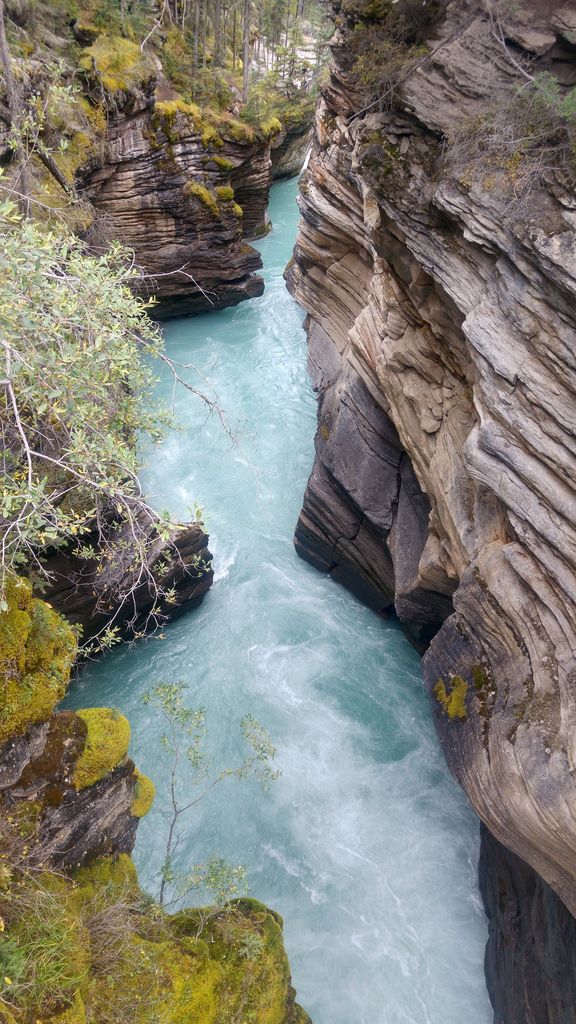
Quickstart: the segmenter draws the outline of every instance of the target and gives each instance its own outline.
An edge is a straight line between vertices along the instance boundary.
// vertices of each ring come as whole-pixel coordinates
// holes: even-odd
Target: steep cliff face
[[[161,302],[158,311],[162,317],[184,315],[203,309],[221,308],[263,293],[263,280],[256,272],[261,266],[260,254],[243,240],[266,232],[266,210],[272,175],[269,141],[256,138],[254,132],[240,122],[222,119],[217,125],[206,125],[198,108],[174,99],[155,104],[153,96],[143,94],[109,119],[103,150],[99,155],[98,166],[82,175],[82,189],[102,219],[107,234],[133,249],[144,276],[139,290],[145,298],[153,295]]]
[[[444,4],[424,41],[398,73],[393,102],[377,105],[353,75],[351,49],[354,27],[370,31],[369,16],[339,9],[331,77],[318,109],[313,156],[302,186],[302,225],[287,282],[307,311],[312,378],[320,394],[316,459],[295,537],[300,554],[351,587],[378,610],[395,609],[419,645],[433,639],[422,664],[448,764],[492,834],[539,873],[540,880],[511,855],[509,861],[551,905],[561,906],[542,879],[576,912],[575,664],[575,464],[574,459],[575,335],[574,190],[566,168],[553,167],[521,202],[514,195],[515,170],[525,158],[519,141],[510,166],[455,169],[446,157],[445,138],[507,97],[544,69],[569,86],[575,82],[572,5],[526,2],[499,13],[499,6],[471,0]],[[522,1009],[499,1008],[501,1020],[565,1020],[530,1009],[531,993],[524,991]],[[543,958],[555,955],[546,937],[542,937]],[[519,913],[529,913],[530,897],[518,900]],[[523,928],[524,954],[531,956],[527,927]]]

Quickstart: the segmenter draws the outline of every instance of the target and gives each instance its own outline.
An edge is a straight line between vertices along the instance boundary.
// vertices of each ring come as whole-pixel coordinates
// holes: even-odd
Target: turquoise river
[[[303,314],[285,290],[282,273],[291,253],[297,228],[296,181],[275,185],[270,210],[275,229],[259,246],[264,260],[265,294],[234,309],[168,323],[165,334],[169,355],[203,369],[240,440],[234,445],[219,423],[183,388],[174,398],[180,425],[148,459],[142,478],[151,502],[183,518],[196,502],[204,508],[217,577],[203,605],[166,628],[165,638],[115,650],[83,672],[68,698],[68,706],[115,705],[131,719],[133,760],[155,780],[158,793],[154,808],[140,825],[135,854],[143,886],[156,893],[166,827],[163,815],[169,766],[160,744],[161,721],[141,697],[159,682],[185,682],[190,706],[206,706],[209,745],[215,766],[233,765],[240,758],[239,721],[248,712],[266,726],[276,745],[281,777],[264,793],[253,780],[224,782],[190,813],[179,855],[182,867],[218,856],[247,868],[251,893],[281,912],[298,1000],[318,1024],[489,1024],[491,1014],[482,973],[486,925],[477,888],[478,825],[442,759],[419,674],[419,659],[397,626],[376,617],[336,584],[296,558],[292,537],[313,456],[315,401],[307,376]],[[167,377],[158,387],[167,402],[173,387]]]

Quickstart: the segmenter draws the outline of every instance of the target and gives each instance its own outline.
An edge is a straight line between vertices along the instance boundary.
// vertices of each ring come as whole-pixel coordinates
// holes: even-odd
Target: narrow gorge
[[[243,5],[216,0],[0,0],[0,302],[2,474],[0,493],[0,1024],[451,1024],[574,1024],[576,1020],[576,793],[573,780],[576,659],[574,535],[576,7],[565,0],[263,0]]]

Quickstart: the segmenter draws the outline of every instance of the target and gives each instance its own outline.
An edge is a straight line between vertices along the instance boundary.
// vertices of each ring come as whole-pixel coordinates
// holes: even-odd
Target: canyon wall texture
[[[394,5],[358,10],[358,5],[337,5],[331,76],[319,105],[312,158],[301,187],[301,234],[286,279],[307,313],[311,376],[320,396],[316,456],[296,534],[298,551],[383,613],[393,608],[424,655],[423,670],[448,764],[490,832],[508,850],[502,890],[517,907],[512,938],[506,926],[485,855],[484,888],[491,925],[489,980],[499,1023],[572,1021],[564,993],[572,990],[574,974],[559,996],[554,969],[556,924],[576,914],[576,733],[576,496],[575,492],[576,288],[574,183],[569,169],[558,164],[520,196],[517,173],[527,155],[520,140],[510,152],[511,164],[453,166],[445,141],[544,72],[568,87],[576,83],[574,5],[530,0],[511,6],[461,0],[433,5],[438,15],[397,74],[393,92],[377,103],[355,74],[353,46],[360,30],[370,32]],[[517,981],[522,958],[531,986]],[[536,900],[545,902],[545,915],[535,912]]]
[[[263,293],[263,279],[256,273],[261,266],[260,254],[243,240],[267,231],[266,208],[273,175],[269,141],[258,139],[249,127],[231,119],[215,125],[205,123],[199,109],[176,99],[156,101],[156,95],[172,95],[167,86],[157,91],[154,79],[147,93],[140,93],[109,118],[103,149],[81,174],[82,191],[96,210],[105,233],[130,247],[143,274],[139,289],[144,298],[155,296],[161,304],[157,311],[162,318],[224,307]]]

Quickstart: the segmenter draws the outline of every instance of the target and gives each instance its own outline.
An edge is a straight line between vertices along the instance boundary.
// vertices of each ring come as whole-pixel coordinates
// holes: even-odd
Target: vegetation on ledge
[[[288,961],[283,947],[281,919],[259,902],[246,899],[233,902],[213,915],[200,908],[169,916],[140,892],[133,863],[126,854],[115,858],[102,858],[68,878],[48,872],[21,871],[5,856],[3,863],[4,884],[0,892],[0,918],[4,927],[0,935],[0,1017],[26,1024],[112,1024],[217,1024],[236,1021],[258,1024],[305,1024],[309,1018],[293,1002]]]
[[[4,609],[0,611],[0,744],[12,737],[23,733],[33,724],[46,720],[65,691],[76,652],[77,643],[75,633],[62,617],[52,610],[46,602],[33,597],[30,583],[22,578],[10,577],[5,587]]]
[[[97,782],[119,765],[126,757],[130,741],[130,726],[128,720],[116,710],[102,707],[80,710],[76,713],[87,725],[87,734],[84,749],[75,765],[73,781],[77,789],[82,789]]]

